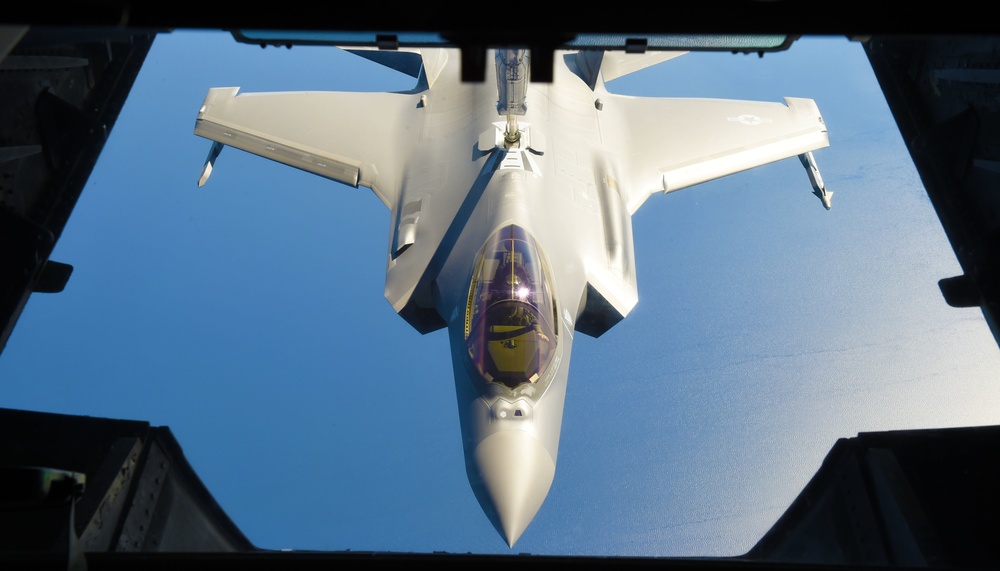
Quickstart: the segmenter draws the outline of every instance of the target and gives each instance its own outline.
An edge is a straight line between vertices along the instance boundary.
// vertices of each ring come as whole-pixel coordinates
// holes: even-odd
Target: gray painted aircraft
[[[357,54],[415,76],[416,88],[396,93],[296,92],[238,94],[238,88],[211,88],[197,117],[195,133],[214,142],[198,185],[205,184],[225,144],[352,186],[370,188],[391,212],[385,296],[397,312],[421,333],[448,327],[468,478],[482,509],[511,548],[541,507],[554,478],[573,339],[577,332],[598,337],[629,313],[637,301],[631,217],[653,193],[666,193],[782,159],[799,156],[817,195],[829,210],[830,200],[810,151],[828,146],[827,130],[814,100],[791,98],[778,102],[630,97],[607,92],[604,82],[677,56],[684,52],[557,52],[552,83],[530,83],[530,52],[506,48],[492,52],[498,82],[462,83],[457,51],[436,48],[393,51],[355,50]]]

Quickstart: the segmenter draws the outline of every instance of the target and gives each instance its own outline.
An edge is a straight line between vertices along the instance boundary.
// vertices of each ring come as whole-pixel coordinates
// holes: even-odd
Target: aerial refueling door
[[[536,241],[521,227],[509,224],[489,238],[477,258],[470,287],[465,323],[465,338],[470,360],[482,378],[489,383],[499,383],[512,390],[525,383],[537,383],[542,379],[555,353],[559,333],[548,269],[541,256]]]

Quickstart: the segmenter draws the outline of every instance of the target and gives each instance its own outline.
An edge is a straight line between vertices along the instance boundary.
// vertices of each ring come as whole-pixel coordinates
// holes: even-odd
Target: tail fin
[[[415,78],[419,76],[422,60],[419,52],[400,50],[388,51],[375,48],[351,48],[346,51],[384,66]]]
[[[688,53],[684,51],[650,51],[640,54],[632,54],[621,51],[582,51],[566,55],[570,68],[593,90],[602,76],[605,82],[627,75]]]
[[[418,79],[418,91],[431,87],[448,60],[449,55],[446,49],[440,48],[412,49],[403,49],[392,51],[381,50],[374,48],[351,48],[346,51],[389,68]]]

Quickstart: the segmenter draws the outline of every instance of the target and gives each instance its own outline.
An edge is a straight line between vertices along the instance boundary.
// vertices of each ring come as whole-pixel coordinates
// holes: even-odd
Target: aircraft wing
[[[235,147],[348,185],[370,187],[387,207],[394,207],[399,191],[404,154],[416,136],[406,137],[419,96],[403,93],[291,92],[238,94],[239,87],[210,89],[196,120],[195,134],[215,141],[200,183],[206,180],[222,144]]]
[[[666,193],[782,159],[797,156],[829,145],[827,130],[815,102],[811,99],[785,98],[785,103],[706,99],[643,98],[616,95],[609,103],[614,103],[627,130],[624,137],[628,185],[621,190],[629,212],[633,213],[655,192]]]

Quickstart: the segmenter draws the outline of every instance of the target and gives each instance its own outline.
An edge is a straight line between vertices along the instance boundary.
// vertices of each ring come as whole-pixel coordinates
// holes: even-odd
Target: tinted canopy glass
[[[478,256],[470,288],[466,317],[465,334],[469,358],[484,380],[514,388],[522,384],[539,382],[555,353],[557,338],[555,311],[548,275],[534,239],[518,226],[511,225],[501,229],[489,239]]]

